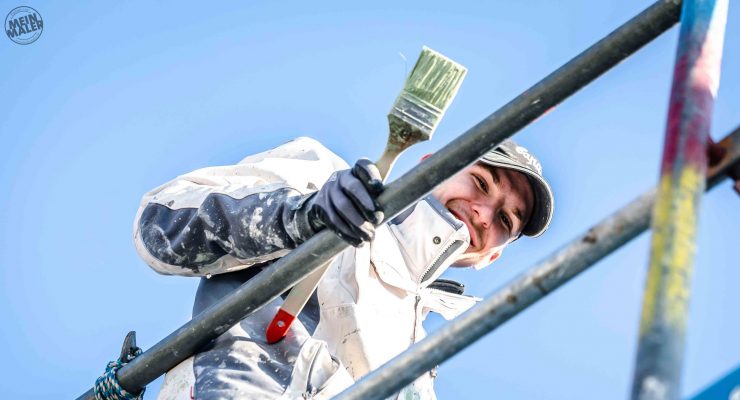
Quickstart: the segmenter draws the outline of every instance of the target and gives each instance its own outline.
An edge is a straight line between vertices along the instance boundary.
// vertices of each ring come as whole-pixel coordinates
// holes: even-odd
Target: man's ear
[[[421,157],[420,162],[424,161],[425,160],[430,157],[433,153],[429,153]]]

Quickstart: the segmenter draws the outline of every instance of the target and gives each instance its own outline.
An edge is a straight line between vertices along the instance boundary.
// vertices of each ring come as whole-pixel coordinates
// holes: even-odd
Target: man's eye
[[[512,228],[511,221],[506,213],[502,212],[501,213],[501,219],[502,221],[509,231],[510,233]]]
[[[488,193],[488,186],[486,182],[481,178],[477,176],[474,176],[478,184],[482,190],[486,193]]]

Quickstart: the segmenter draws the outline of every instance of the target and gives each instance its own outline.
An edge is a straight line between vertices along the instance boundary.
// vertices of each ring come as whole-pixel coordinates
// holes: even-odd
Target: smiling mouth
[[[468,230],[470,238],[470,247],[475,249],[476,245],[477,234],[471,225],[468,219],[462,216],[460,213],[453,209],[448,210],[458,219],[462,221],[466,226]]]

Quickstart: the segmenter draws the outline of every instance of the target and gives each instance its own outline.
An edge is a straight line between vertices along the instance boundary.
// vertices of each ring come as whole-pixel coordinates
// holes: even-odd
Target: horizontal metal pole
[[[383,399],[403,388],[422,374],[438,365],[507,321],[646,230],[649,225],[651,212],[655,199],[655,188],[641,196],[593,227],[493,294],[486,300],[371,373],[335,398],[343,400],[356,399]],[[719,165],[709,170],[707,176],[707,187],[711,188],[718,184],[732,165],[740,161],[740,126],[719,144],[727,150],[727,154]]]
[[[417,201],[439,184],[475,161],[492,148],[601,75],[667,30],[679,20],[680,0],[663,0],[656,3],[498,110],[386,187],[378,201],[385,211],[386,221]],[[119,370],[117,375],[122,388],[134,393],[196,352],[204,345],[224,332],[243,318],[277,297],[348,246],[329,231],[322,231],[211,307],[198,315]],[[95,399],[91,389],[77,399]]]

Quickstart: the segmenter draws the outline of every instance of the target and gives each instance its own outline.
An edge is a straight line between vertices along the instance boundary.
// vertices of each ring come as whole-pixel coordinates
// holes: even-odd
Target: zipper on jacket
[[[431,277],[439,268],[446,259],[448,258],[464,244],[464,242],[460,240],[456,240],[445,249],[434,261],[426,271],[422,275],[418,283],[420,284]]]

